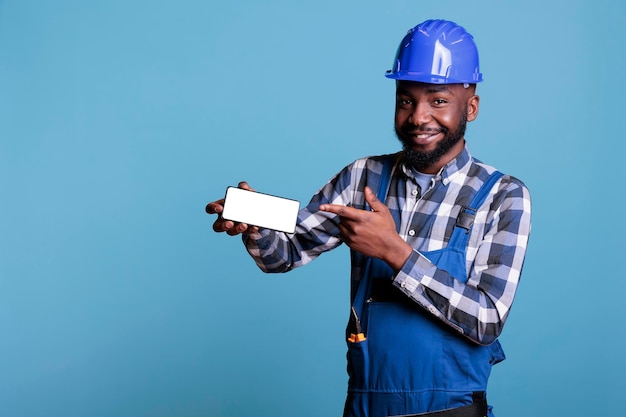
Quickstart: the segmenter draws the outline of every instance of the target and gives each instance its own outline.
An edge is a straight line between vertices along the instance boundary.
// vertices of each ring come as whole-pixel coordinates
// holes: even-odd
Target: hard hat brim
[[[431,84],[461,84],[465,83],[472,84],[478,83],[483,81],[482,74],[477,72],[472,79],[458,79],[434,75],[430,73],[425,73],[406,71],[393,72],[392,70],[388,70],[385,75],[386,78],[397,80],[413,81]]]

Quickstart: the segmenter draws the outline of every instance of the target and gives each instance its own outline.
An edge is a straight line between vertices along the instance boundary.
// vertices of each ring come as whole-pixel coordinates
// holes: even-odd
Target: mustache
[[[416,125],[409,123],[405,123],[400,129],[402,133],[409,135],[414,135],[420,133],[439,133],[448,134],[449,129],[442,127],[437,128],[429,127],[425,125]]]

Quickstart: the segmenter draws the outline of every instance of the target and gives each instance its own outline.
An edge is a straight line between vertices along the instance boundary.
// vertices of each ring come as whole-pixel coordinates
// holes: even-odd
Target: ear
[[[477,95],[473,95],[467,99],[467,121],[469,122],[473,121],[477,118],[479,111],[479,105],[480,97]]]

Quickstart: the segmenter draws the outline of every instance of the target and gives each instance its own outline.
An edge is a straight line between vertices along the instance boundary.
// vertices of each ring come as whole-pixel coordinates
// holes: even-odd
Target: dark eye
[[[413,103],[411,99],[399,97],[397,99],[397,104],[402,107],[406,108],[412,106]]]
[[[438,98],[432,101],[436,105],[442,105],[447,103],[447,100],[440,98]]]

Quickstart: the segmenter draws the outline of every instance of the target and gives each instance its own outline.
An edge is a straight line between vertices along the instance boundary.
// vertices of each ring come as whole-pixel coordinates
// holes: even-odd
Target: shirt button
[[[418,192],[415,188],[414,191],[413,189],[411,193],[414,197],[415,196],[419,193]]]
[[[413,230],[411,230],[408,232],[409,236],[413,236],[415,235],[415,231]]]

